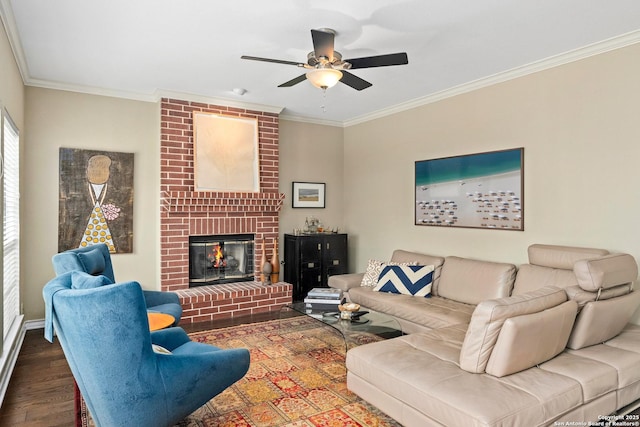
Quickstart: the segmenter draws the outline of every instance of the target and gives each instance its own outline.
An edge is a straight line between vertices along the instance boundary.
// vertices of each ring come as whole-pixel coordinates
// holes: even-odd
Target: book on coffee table
[[[304,300],[305,308],[307,310],[322,312],[328,312],[339,311],[338,306],[343,302],[342,292],[340,289],[326,288],[312,288],[309,292]]]
[[[339,310],[338,306],[341,304],[341,300],[310,299],[306,298],[304,301],[305,309],[316,311],[333,311],[338,312]]]
[[[342,301],[342,290],[338,289],[330,288],[312,288],[308,293],[306,299],[322,299],[326,300],[328,299]]]

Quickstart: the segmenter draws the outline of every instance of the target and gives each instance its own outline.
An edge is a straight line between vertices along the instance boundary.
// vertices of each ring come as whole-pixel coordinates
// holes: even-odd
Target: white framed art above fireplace
[[[194,140],[194,174],[196,191],[223,191],[260,192],[259,170],[258,120],[254,118],[230,116],[205,112],[193,111]]]

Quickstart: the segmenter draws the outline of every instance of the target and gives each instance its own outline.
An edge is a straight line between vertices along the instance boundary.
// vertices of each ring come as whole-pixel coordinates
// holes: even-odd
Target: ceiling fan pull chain
[[[326,88],[324,88],[322,89],[323,97],[323,102],[321,106],[322,112],[325,113],[326,113],[326,110],[325,103],[324,103],[326,99]]]

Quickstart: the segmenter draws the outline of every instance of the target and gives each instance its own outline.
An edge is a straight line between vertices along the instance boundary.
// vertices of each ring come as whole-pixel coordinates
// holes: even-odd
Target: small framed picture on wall
[[[326,183],[294,182],[293,182],[292,189],[292,208],[325,208],[325,193]]]

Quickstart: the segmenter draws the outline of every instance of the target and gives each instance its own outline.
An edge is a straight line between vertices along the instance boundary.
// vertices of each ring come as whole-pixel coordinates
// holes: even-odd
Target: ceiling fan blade
[[[346,71],[342,70],[343,77],[339,81],[359,91],[367,88],[373,85],[371,83]]]
[[[334,33],[320,30],[316,30],[312,29],[311,32],[315,55],[316,58],[324,57],[328,58],[329,62],[333,61],[334,51],[334,40],[335,36]]]
[[[299,66],[300,67],[304,67],[305,64],[304,64],[297,62],[281,60],[265,58],[250,56],[243,55],[241,58],[242,59],[258,61],[274,63],[282,64]]]
[[[407,54],[403,52],[404,53],[398,53],[358,58],[346,60],[344,61],[351,64],[351,69],[367,68],[387,66],[402,65],[408,64],[408,58]]]
[[[279,85],[278,87],[290,87],[299,83],[305,80],[306,80],[306,74],[303,74],[291,80]]]

